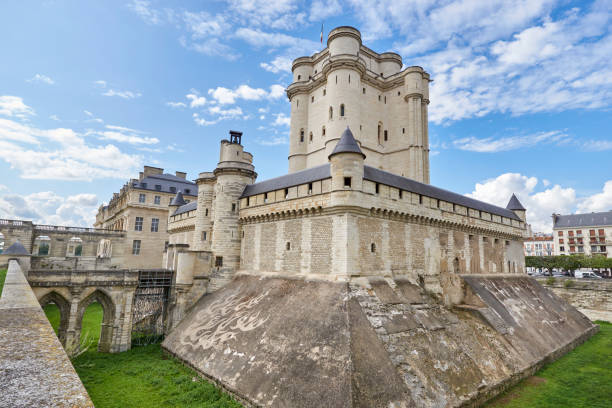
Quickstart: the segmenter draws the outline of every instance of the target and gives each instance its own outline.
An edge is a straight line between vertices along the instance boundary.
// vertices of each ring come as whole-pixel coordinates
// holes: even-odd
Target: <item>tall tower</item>
[[[230,280],[240,264],[240,251],[241,241],[239,223],[239,199],[246,185],[254,183],[257,176],[252,163],[253,158],[252,154],[244,151],[241,142],[242,132],[230,131],[230,140],[221,140],[220,161],[213,173],[216,180],[214,184],[214,197],[212,201],[212,225],[210,249],[213,256],[213,266],[214,270],[210,281],[209,291],[213,291],[222,286]],[[207,209],[198,207],[198,213]],[[208,201],[203,196],[203,202]]]
[[[289,172],[294,172],[326,163],[344,130],[349,126],[366,156],[366,164],[429,184],[429,151],[427,117],[427,106],[429,102],[429,75],[421,67],[413,66],[402,70],[402,58],[398,54],[390,52],[378,54],[362,44],[360,32],[355,27],[337,27],[329,33],[326,49],[310,57],[300,57],[293,61],[293,83],[286,89],[291,105]]]

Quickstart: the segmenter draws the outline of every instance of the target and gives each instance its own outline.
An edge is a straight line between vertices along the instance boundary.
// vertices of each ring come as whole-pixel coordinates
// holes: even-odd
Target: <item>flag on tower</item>
[[[323,43],[323,22],[322,24],[320,36],[320,39],[322,45]]]

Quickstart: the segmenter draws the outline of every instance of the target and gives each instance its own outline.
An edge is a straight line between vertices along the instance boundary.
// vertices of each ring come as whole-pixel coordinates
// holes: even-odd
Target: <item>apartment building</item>
[[[552,234],[547,234],[537,233],[533,235],[528,237],[524,242],[524,252],[525,256],[551,256],[555,254],[554,245],[554,240]]]
[[[186,173],[177,171],[174,175],[164,173],[164,169],[145,165],[142,173],[141,171],[138,179],[132,179],[124,185],[118,193],[114,193],[108,204],[99,208],[94,227],[126,232],[126,242],[129,247],[125,252],[125,268],[158,268],[162,265],[163,255],[168,243],[168,235],[167,226],[169,206],[176,193],[181,192],[186,202],[197,200],[197,185],[193,182],[186,179]]]
[[[609,249],[612,245],[612,211],[602,212],[583,214],[575,214],[565,215],[553,214],[553,233],[555,245],[555,255],[569,255],[573,254],[596,255],[611,257]]]

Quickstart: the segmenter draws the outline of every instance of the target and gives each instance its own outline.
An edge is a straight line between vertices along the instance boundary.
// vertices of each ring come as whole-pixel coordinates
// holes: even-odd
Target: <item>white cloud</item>
[[[513,136],[497,138],[491,137],[479,138],[472,136],[459,139],[453,141],[453,145],[459,149],[463,150],[488,153],[513,150],[536,145],[542,143],[553,143],[558,144],[567,143],[570,139],[568,135],[563,132],[554,130],[556,131],[541,132],[534,134],[517,136]]]
[[[256,143],[266,146],[271,146],[284,145],[288,144],[288,138],[284,136],[274,136],[268,139],[264,139],[260,138],[256,139]]]
[[[210,121],[200,117],[198,113],[193,113],[193,118],[195,123],[200,126],[207,126],[215,124],[219,121],[217,120]]]
[[[166,105],[173,108],[183,108],[187,106],[185,103],[181,102],[166,102]]]
[[[25,179],[88,180],[103,178],[126,178],[140,167],[142,162],[142,156],[123,153],[115,146],[110,144],[97,146],[86,143],[84,135],[67,128],[43,129],[23,124],[7,119],[0,119],[0,159],[5,161]]]
[[[267,71],[274,73],[285,72],[291,72],[292,63],[293,59],[289,57],[285,56],[276,56],[272,61],[260,63],[260,67]]]
[[[155,9],[151,7],[150,1],[142,0],[133,0],[127,7],[133,11],[144,21],[148,24],[155,25],[163,23],[163,15],[160,11]]]
[[[612,140],[589,140],[584,142],[582,146],[583,150],[590,151],[597,151],[612,150]]]
[[[197,92],[192,91],[192,93],[186,95],[186,99],[190,100],[189,106],[192,108],[203,106],[207,103],[206,98],[197,94]]]
[[[107,82],[103,80],[96,80],[95,82],[94,80],[94,85],[105,88],[107,86]]]
[[[274,126],[290,126],[290,117],[288,117],[283,113],[278,113],[280,114],[275,114],[275,119],[273,123],[271,124]]]
[[[229,46],[223,43],[217,38],[212,37],[202,41],[189,43],[183,37],[180,41],[181,45],[187,48],[207,56],[211,56],[220,57],[229,61],[233,61],[239,58],[241,55]]]
[[[92,131],[89,133],[98,135],[102,139],[109,140],[136,145],[150,145],[160,143],[158,138],[141,136],[144,132],[121,126],[106,125],[107,131]]]
[[[50,114],[49,119],[56,121],[60,121],[60,119],[57,115],[53,114],[55,115],[51,115]]]
[[[273,1],[265,0],[227,0],[230,11],[235,12],[244,22],[254,26],[262,26],[281,29],[290,29],[304,23],[306,15],[298,10],[298,0],[277,0]]]
[[[31,79],[25,80],[28,82],[33,82],[44,83],[49,85],[53,85],[55,83],[54,80],[47,76],[42,74],[41,74],[36,73]]]
[[[138,92],[126,91],[120,91],[112,89],[108,90],[101,95],[108,96],[117,96],[124,99],[133,99],[142,96],[142,94]]]
[[[224,109],[218,106],[213,106],[208,109],[209,113],[217,116],[219,120],[225,119],[229,119],[238,117],[243,115],[243,110],[239,107]]]
[[[43,224],[92,227],[99,204],[96,194],[85,193],[64,197],[50,191],[34,193],[22,196],[17,194],[9,193],[0,196],[0,218],[31,220],[36,223]]]
[[[527,210],[527,222],[531,224],[533,232],[550,232],[552,228],[551,214],[556,213],[571,214],[577,202],[575,190],[571,188],[564,188],[558,185],[548,187],[542,191],[536,192],[536,188],[539,184],[537,177],[529,177],[516,173],[505,173],[494,179],[487,180],[481,183],[477,183],[473,192],[467,196],[505,208],[512,194],[516,194],[519,200]]]
[[[271,85],[268,92],[262,88],[253,88],[246,84],[242,84],[235,89],[230,89],[223,87],[218,87],[213,89],[209,89],[208,93],[214,100],[220,104],[234,104],[238,98],[239,99],[253,101],[265,99],[278,99],[284,95],[284,87],[277,84]]]
[[[597,193],[589,197],[584,198],[579,201],[578,205],[578,212],[582,213],[595,212],[612,211],[612,180],[605,181],[605,183],[601,193]]]
[[[196,13],[192,12],[185,12],[183,17],[187,28],[192,34],[192,38],[197,39],[204,38],[212,36],[217,37],[227,32],[231,26],[225,16],[218,14],[216,16],[204,11]]]
[[[338,0],[316,0],[312,2],[310,10],[309,20],[312,21],[320,22],[329,17],[337,15],[342,12],[342,8]]]
[[[0,115],[9,116],[14,116],[20,118],[24,118],[31,115],[35,114],[33,109],[25,104],[21,97],[6,95],[0,95]]]

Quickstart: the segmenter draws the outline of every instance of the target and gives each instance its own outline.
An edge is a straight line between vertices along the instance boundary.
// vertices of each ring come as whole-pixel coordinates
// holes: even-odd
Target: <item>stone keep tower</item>
[[[214,197],[209,215],[212,228],[210,249],[213,256],[213,271],[208,291],[213,291],[230,281],[234,272],[240,267],[240,253],[241,241],[239,223],[239,199],[246,185],[254,183],[257,176],[252,163],[253,158],[252,154],[244,151],[241,142],[242,132],[230,131],[230,140],[221,140],[220,160],[213,174],[216,180],[212,185]],[[206,207],[198,207],[198,217],[202,222],[202,229],[207,224]],[[206,195],[210,194],[207,188],[202,190],[202,201],[206,201]],[[197,185],[209,184],[205,180],[210,177],[201,177]]]
[[[366,164],[389,172],[429,184],[429,152],[428,131],[429,75],[421,67],[413,66],[402,70],[402,59],[400,55],[391,52],[379,54],[362,45],[360,31],[351,27],[338,27],[329,33],[326,49],[310,57],[301,57],[292,62],[293,82],[286,91],[291,104],[289,172],[294,172],[326,163],[344,130],[349,126],[366,156]]]

